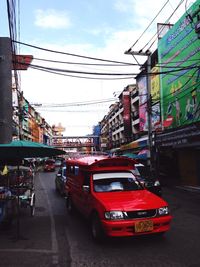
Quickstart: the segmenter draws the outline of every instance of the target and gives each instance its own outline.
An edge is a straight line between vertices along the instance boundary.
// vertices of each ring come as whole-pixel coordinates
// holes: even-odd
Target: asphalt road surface
[[[191,192],[173,187],[169,188],[164,188],[163,198],[169,202],[173,218],[171,229],[162,239],[154,236],[149,236],[133,238],[124,238],[108,239],[102,244],[98,244],[94,243],[91,237],[87,223],[80,215],[69,216],[66,211],[64,199],[55,192],[55,184],[54,186],[55,173],[47,173],[41,172],[36,175],[35,183],[36,189],[36,208],[35,217],[31,217],[29,208],[20,210],[19,222],[16,219],[10,229],[0,228],[0,267],[69,267],[96,267],[100,266],[113,267],[120,267],[124,266],[137,267],[200,267],[200,192]]]

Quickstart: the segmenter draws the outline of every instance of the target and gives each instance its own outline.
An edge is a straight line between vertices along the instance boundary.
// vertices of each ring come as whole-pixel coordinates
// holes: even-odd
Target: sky
[[[86,77],[90,79],[58,75],[32,68],[25,71],[20,71],[20,88],[23,92],[25,98],[32,104],[40,104],[34,107],[50,125],[58,125],[60,122],[65,129],[64,136],[84,136],[92,133],[93,126],[98,124],[109,111],[109,106],[116,101],[118,96],[127,85],[135,83],[135,74],[139,73],[139,67],[134,65],[104,66],[109,62],[98,61],[70,55],[70,54],[135,64],[144,62],[147,58],[143,56],[136,56],[136,61],[132,55],[124,54],[131,46],[133,51],[138,51],[143,48],[145,52],[149,47],[152,53],[156,47],[156,41],[157,23],[165,23],[181,1],[182,3],[169,22],[175,23],[194,1],[186,0],[153,0],[76,0],[72,1],[60,0],[16,0],[16,13],[17,41],[43,49],[38,49],[18,43],[18,54],[33,55],[34,59],[31,64],[71,71],[100,73],[132,73],[124,79],[111,80],[105,79],[98,75],[98,79],[94,79],[97,75],[86,75],[68,72],[64,74]],[[1,0],[0,5],[0,19],[1,25],[0,36],[9,36],[6,0]],[[62,54],[44,51],[45,49],[63,52]],[[103,66],[95,65],[82,65],[83,63],[96,64],[104,64]],[[104,76],[104,78],[122,77],[126,76]],[[69,63],[61,63],[45,61],[49,60]],[[56,105],[60,107],[52,107]]]

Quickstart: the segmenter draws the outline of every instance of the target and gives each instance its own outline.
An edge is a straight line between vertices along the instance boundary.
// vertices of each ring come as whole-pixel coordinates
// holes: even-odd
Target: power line
[[[138,73],[113,73],[95,72],[90,72],[71,70],[66,69],[52,68],[44,66],[31,64],[29,66],[33,68],[42,69],[50,71],[54,71],[70,73],[82,74],[86,75],[90,75],[109,76],[131,76],[138,75]],[[185,66],[181,66],[171,70],[167,71],[148,73],[146,72],[140,73],[140,76],[152,75],[156,75],[172,73],[174,72],[192,69],[200,68],[200,66],[192,64],[193,65]],[[27,65],[28,64],[22,63],[20,64],[25,65]],[[165,66],[161,66],[164,68],[165,68]],[[169,65],[168,68],[170,67]]]
[[[98,58],[86,56],[76,54],[72,53],[70,53],[54,50],[44,48],[28,44],[23,42],[19,42],[15,40],[12,40],[13,42],[30,47],[44,51],[49,52],[65,55],[77,57],[82,58],[93,60],[106,62],[115,63],[123,64],[132,65],[132,63],[117,61],[105,59]]]
[[[135,74],[131,73],[108,73],[100,72],[102,73],[98,72],[89,72],[74,70],[64,69],[54,68],[38,65],[30,64],[29,66],[43,69],[55,71],[65,72],[70,73],[85,74],[92,75],[109,76],[131,76],[129,75],[133,76]]]
[[[160,102],[159,101],[163,100],[163,104],[164,106],[168,105],[169,100],[172,103],[175,101],[174,99],[176,97],[177,97],[179,101],[182,98],[188,95],[193,91],[195,87],[200,85],[200,81],[195,83],[195,84],[188,87],[185,86],[188,84],[198,71],[198,69],[196,69],[192,75],[189,78],[180,88],[181,90],[175,92],[173,96],[172,93],[167,94],[162,97],[163,98],[158,98],[156,101]],[[146,104],[148,102],[144,102],[142,105]],[[144,95],[148,95],[146,94],[141,94]],[[174,101],[172,101],[170,100],[174,100]],[[167,105],[166,103],[167,101]],[[183,94],[184,93],[186,94]],[[139,95],[140,97],[140,94]]]
[[[94,100],[81,102],[65,103],[58,104],[52,103],[32,103],[31,105],[39,107],[62,107],[77,106],[92,105],[105,103],[110,102],[116,101],[118,99],[114,98],[108,98],[110,99],[106,99]]]
[[[153,19],[147,27],[142,33],[139,37],[134,43],[128,50],[129,51],[133,50],[132,49],[138,42],[142,37],[144,34],[149,28],[158,16],[162,11],[169,1],[170,0],[167,0],[165,3],[154,18]]]
[[[72,75],[64,73],[62,73],[55,71],[48,70],[44,69],[31,66],[30,67],[30,68],[41,71],[53,74],[69,77],[74,78],[86,79],[97,80],[120,80],[129,79],[133,79],[133,77],[117,77],[113,78],[103,77],[88,77],[76,75]]]
[[[142,49],[142,50],[146,49],[144,48],[147,47],[154,38],[156,37],[156,38],[151,44],[148,48],[147,50],[150,50],[154,43],[156,42],[157,38],[157,34],[160,34],[162,31],[164,27],[165,26],[161,27],[158,33],[156,32],[153,36],[146,44]],[[184,1],[185,0],[181,0],[175,9],[169,17],[165,22],[166,25],[173,16]]]
[[[56,112],[71,113],[84,113],[95,112],[99,111],[97,112],[104,112],[104,114],[107,110],[106,109],[102,110],[98,109],[97,111],[97,109],[93,110],[60,110],[50,109],[44,108],[43,110],[42,106],[40,109],[40,107],[36,108],[40,110],[40,111],[47,112],[52,112],[52,113]]]
[[[47,59],[38,58],[34,57],[34,60],[42,61],[46,62],[59,63],[63,64],[78,65],[95,66],[112,66],[116,67],[120,66],[124,67],[131,66],[129,67],[141,65],[141,64],[128,63],[124,63],[106,64],[90,63],[78,62],[60,61]]]

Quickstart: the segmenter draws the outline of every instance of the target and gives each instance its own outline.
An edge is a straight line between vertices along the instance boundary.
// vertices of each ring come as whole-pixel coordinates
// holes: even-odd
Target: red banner
[[[31,55],[13,55],[13,68],[11,69],[15,70],[13,69],[18,70],[27,70],[33,59],[33,56]]]

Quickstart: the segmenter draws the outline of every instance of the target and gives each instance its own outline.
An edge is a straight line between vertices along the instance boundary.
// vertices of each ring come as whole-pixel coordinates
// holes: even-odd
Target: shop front
[[[162,133],[156,135],[156,140],[155,140],[157,151],[157,155],[159,159],[159,170],[165,174],[167,181],[172,183],[184,185],[196,186],[200,186],[200,122],[191,125],[179,128],[175,130],[169,130]]]

